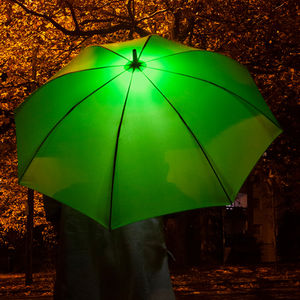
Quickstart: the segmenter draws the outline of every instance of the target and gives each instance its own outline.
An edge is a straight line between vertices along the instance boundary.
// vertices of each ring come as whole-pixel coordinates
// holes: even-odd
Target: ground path
[[[265,300],[282,299],[286,300],[293,299],[300,299],[300,263],[294,264],[281,264],[277,265],[271,264],[267,265],[245,266],[226,266],[206,268],[198,268],[194,267],[185,269],[171,271],[172,275],[173,286],[178,300],[183,300],[187,299],[192,300],[203,299],[214,300],[241,299],[245,300],[260,299]],[[34,274],[34,283],[30,286],[24,286],[24,274],[0,274],[0,299],[39,300],[37,299],[52,300],[52,294],[55,276],[54,272],[41,272]]]

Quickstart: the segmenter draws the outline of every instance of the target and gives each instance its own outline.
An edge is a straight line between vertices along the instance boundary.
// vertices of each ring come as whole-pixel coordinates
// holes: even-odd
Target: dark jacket
[[[171,300],[175,299],[170,279],[167,258],[167,251],[162,230],[162,223],[160,218],[155,218],[142,221],[109,231],[93,220],[69,207],[59,204],[54,200],[48,197],[44,197],[46,203],[45,207],[47,216],[53,220],[57,220],[55,216],[59,215],[60,221],[59,248],[56,283],[54,299],[75,300],[100,300],[104,299],[115,300]]]

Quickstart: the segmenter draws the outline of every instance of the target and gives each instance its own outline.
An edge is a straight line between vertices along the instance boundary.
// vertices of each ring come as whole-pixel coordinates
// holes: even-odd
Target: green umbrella
[[[189,47],[154,35],[121,43],[88,47],[25,101],[16,111],[17,142],[19,165],[18,174],[20,184],[36,190],[80,211],[108,228],[112,229],[147,218],[196,208],[231,204],[244,181],[259,158],[269,145],[281,132],[280,126],[264,101],[249,73],[244,67],[226,56]]]

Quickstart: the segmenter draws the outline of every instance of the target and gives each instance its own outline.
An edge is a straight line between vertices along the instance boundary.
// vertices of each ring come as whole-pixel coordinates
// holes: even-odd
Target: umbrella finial
[[[132,49],[132,60],[129,60],[127,64],[124,66],[125,70],[130,71],[135,71],[137,69],[141,71],[146,67],[146,63],[140,60],[139,59],[141,55],[141,53],[139,57],[138,57],[136,49]]]
[[[136,49],[133,49],[133,63],[138,63],[137,53]]]
[[[142,65],[141,64],[138,60],[137,53],[136,49],[134,49],[132,50],[133,54],[133,59],[131,63],[131,66],[133,69],[138,68]]]

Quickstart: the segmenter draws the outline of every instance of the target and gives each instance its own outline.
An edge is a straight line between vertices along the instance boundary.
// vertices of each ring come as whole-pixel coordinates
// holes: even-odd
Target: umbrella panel
[[[82,212],[104,225],[108,224],[111,194],[112,172],[117,131],[130,76],[129,71],[124,73],[87,98],[83,102],[70,112],[48,137],[38,151],[23,177],[21,183],[45,194]]]
[[[163,73],[160,71],[148,69],[143,71],[154,83],[164,96],[169,100],[189,126],[203,148],[216,172],[219,176],[232,202],[233,201],[242,184],[263,152],[280,132],[280,129],[272,122],[249,104],[233,94],[219,88],[212,84],[188,77],[176,74],[168,73]]]
[[[254,82],[246,68],[230,58],[220,54],[207,51],[193,51],[165,57],[150,62],[146,61],[147,66],[147,70],[154,68],[162,70],[164,71],[159,76],[167,76],[166,72],[173,72],[197,78],[200,80],[208,82],[237,95],[254,106],[269,118],[273,122],[278,126],[280,126],[271,112],[268,106],[262,97]]]
[[[105,69],[111,67],[123,66],[129,61],[124,57],[120,56],[113,52],[103,47],[97,46],[89,46],[81,51],[77,57],[76,57],[69,63],[52,77],[50,80],[52,80],[66,74],[71,73],[77,72],[85,70],[100,69]],[[110,70],[106,70],[109,74]],[[97,75],[94,77],[97,78]]]
[[[131,86],[129,92],[120,133],[117,156],[112,203],[112,228],[118,227],[134,221],[183,210],[197,208],[201,204],[206,206],[221,205],[226,201],[226,196],[199,146],[187,128],[178,115],[162,95],[141,72],[134,72]]]
[[[18,108],[15,118],[17,128],[18,158],[19,163],[18,168],[18,174],[21,181],[24,174],[31,161],[34,157],[44,139],[47,138],[53,128],[62,121],[69,111],[85,98],[105,84],[110,80],[124,71],[123,67],[113,68],[99,69],[67,74],[49,82],[34,93]]]

